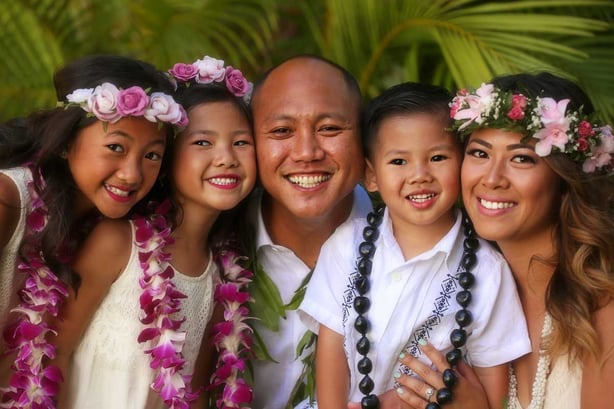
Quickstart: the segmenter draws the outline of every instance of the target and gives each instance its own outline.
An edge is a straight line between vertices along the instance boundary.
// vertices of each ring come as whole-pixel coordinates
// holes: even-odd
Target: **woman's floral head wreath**
[[[234,96],[243,98],[248,103],[250,99],[253,88],[253,84],[245,79],[241,71],[231,66],[224,66],[224,61],[213,58],[209,56],[204,56],[204,58],[198,60],[191,64],[180,63],[176,63],[168,72],[175,81],[183,83],[187,86],[192,82],[200,84],[223,83],[226,87]]]
[[[133,86],[126,89],[120,89],[112,83],[106,82],[92,88],[76,89],[66,97],[67,103],[58,101],[58,105],[67,108],[74,106],[78,106],[88,113],[88,116],[92,116],[104,122],[114,123],[125,117],[131,116],[135,117],[144,116],[149,122],[168,123],[180,128],[185,127],[188,123],[187,115],[183,107],[175,101],[173,97],[161,92],[154,92],[150,94],[148,89],[144,89],[138,86]]]
[[[536,139],[535,152],[542,157],[550,155],[553,151],[563,153],[582,166],[582,170],[586,173],[600,172],[609,173],[614,172],[614,139],[611,126],[594,124],[580,111],[567,110],[569,98],[558,101],[547,97],[530,98],[522,94],[499,89],[492,84],[483,84],[475,91],[460,90],[451,103],[450,117],[454,120],[452,128],[460,133],[463,138],[480,128],[496,128],[519,132]]]

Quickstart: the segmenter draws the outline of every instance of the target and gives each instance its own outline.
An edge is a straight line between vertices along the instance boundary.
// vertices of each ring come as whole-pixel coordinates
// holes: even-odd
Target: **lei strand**
[[[19,292],[20,304],[10,311],[20,314],[20,319],[5,329],[4,336],[9,352],[16,352],[15,363],[10,367],[14,370],[8,387],[2,389],[4,396],[0,408],[22,408],[45,409],[55,407],[54,398],[58,392],[59,384],[63,380],[61,372],[57,366],[52,365],[45,367],[43,361],[55,358],[55,347],[45,339],[49,333],[56,334],[56,330],[44,319],[49,316],[57,317],[61,305],[68,295],[67,287],[59,280],[46,263],[40,250],[40,240],[37,236],[43,230],[47,223],[48,212],[44,203],[38,196],[32,180],[27,184],[32,200],[32,208],[26,218],[26,233],[24,239],[29,245],[25,250],[23,259],[18,266],[19,271],[28,275],[24,287]]]
[[[247,408],[251,405],[253,398],[253,390],[251,385],[245,380],[246,360],[251,357],[251,329],[245,322],[249,314],[249,310],[245,304],[252,300],[247,289],[252,280],[253,274],[249,269],[243,268],[239,263],[247,258],[231,250],[221,250],[217,257],[222,270],[220,281],[216,286],[214,299],[224,307],[224,320],[214,326],[215,335],[214,342],[218,355],[216,370],[212,376],[211,383],[211,388],[216,388],[224,384],[220,397],[216,400],[216,407],[221,409],[242,408]]]
[[[146,328],[139,334],[138,343],[150,341],[153,347],[144,352],[152,356],[150,367],[156,372],[151,388],[159,393],[164,402],[172,409],[189,409],[189,403],[198,397],[200,391],[192,392],[190,384],[191,376],[180,374],[185,362],[182,352],[187,332],[179,330],[186,317],[173,320],[172,315],[181,312],[181,299],[187,297],[177,289],[172,281],[174,272],[170,264],[170,255],[164,251],[165,246],[173,241],[170,235],[171,231],[166,222],[164,215],[169,210],[170,202],[163,202],[149,218],[139,216],[134,219],[136,244],[139,252],[139,262],[144,274],[138,281],[143,291],[140,297],[141,315],[140,320]]]

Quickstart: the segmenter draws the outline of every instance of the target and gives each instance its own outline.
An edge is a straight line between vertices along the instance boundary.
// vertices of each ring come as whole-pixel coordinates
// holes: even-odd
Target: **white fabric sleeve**
[[[342,307],[343,290],[347,280],[353,260],[348,260],[348,257],[352,257],[354,252],[348,249],[348,242],[354,242],[346,239],[350,228],[341,228],[336,231],[325,243],[321,249],[313,275],[307,287],[307,291],[298,311],[300,319],[311,331],[317,333],[320,323],[343,336]]]
[[[479,367],[490,367],[506,363],[526,354],[532,351],[525,318],[513,276],[503,256],[490,246],[487,242],[480,240],[480,249],[478,253],[478,263],[475,268],[476,283],[472,289],[473,300],[467,308],[472,312],[474,319],[474,329],[467,342],[468,357],[472,365]]]

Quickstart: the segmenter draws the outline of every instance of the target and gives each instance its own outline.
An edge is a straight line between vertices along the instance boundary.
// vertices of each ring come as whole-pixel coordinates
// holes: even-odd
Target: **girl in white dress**
[[[16,401],[25,406],[32,402],[50,408],[57,382],[56,369],[45,365],[46,358],[54,355],[54,349],[44,337],[54,331],[46,319],[56,314],[66,295],[66,287],[74,283],[74,276],[66,263],[96,220],[102,217],[114,219],[124,217],[144,198],[157,180],[167,142],[173,137],[173,125],[180,125],[186,120],[185,111],[169,95],[173,90],[171,82],[152,65],[127,57],[107,55],[88,57],[74,61],[59,70],[53,78],[60,107],[36,112],[25,118],[12,120],[0,126],[0,323],[5,337],[0,344],[0,387],[11,387],[0,390],[0,399],[10,407]],[[14,353],[3,354],[6,348]]]
[[[511,409],[552,409],[611,408],[614,401],[614,254],[612,247],[614,241],[614,138],[611,127],[591,121],[592,105],[585,93],[571,81],[546,73],[535,75],[523,74],[497,78],[490,84],[484,84],[475,92],[460,92],[451,106],[456,128],[467,136],[462,173],[463,197],[465,205],[479,235],[496,243],[512,268],[527,320],[533,351],[510,364],[510,391],[506,406]],[[467,399],[458,399],[454,408],[481,408],[471,398],[480,397],[479,390],[471,389],[473,377],[466,372],[459,385]],[[422,407],[424,384],[408,384],[407,402],[413,407]],[[427,380],[438,375],[410,361],[410,367],[427,372]],[[438,356],[429,348],[436,361]]]
[[[256,165],[249,110],[243,96],[249,91],[248,84],[238,70],[228,71],[214,63],[210,69],[222,69],[221,81],[205,84],[192,81],[187,87],[182,81],[176,95],[188,113],[189,125],[177,135],[170,153],[170,169],[162,180],[170,201],[162,201],[147,218],[139,218],[129,221],[103,221],[92,231],[72,266],[82,279],[78,291],[72,292],[63,313],[57,336],[58,354],[56,361],[64,374],[59,400],[59,408],[115,408],[136,409],[206,407],[207,393],[198,393],[208,385],[216,335],[212,328],[222,318],[214,314],[214,298],[219,273],[212,251],[216,234],[226,233],[219,222],[227,220],[220,214],[236,207],[253,188],[256,177]],[[232,73],[234,81],[228,82]]]

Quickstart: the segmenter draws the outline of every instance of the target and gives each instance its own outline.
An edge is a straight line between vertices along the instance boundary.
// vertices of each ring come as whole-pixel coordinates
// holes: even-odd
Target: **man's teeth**
[[[130,192],[128,191],[122,190],[115,187],[109,185],[105,185],[108,191],[118,196],[125,197],[129,196]]]
[[[211,183],[219,185],[231,185],[237,183],[238,179],[236,178],[211,178],[210,181]]]
[[[510,208],[514,206],[514,203],[510,202],[493,202],[482,199],[480,199],[480,202],[482,206],[488,209],[493,209],[491,210]]]
[[[304,188],[311,188],[330,179],[330,175],[320,175],[316,176],[289,176],[288,178],[290,182]]]
[[[428,194],[424,194],[412,195],[408,196],[409,200],[416,202],[424,202],[433,198],[435,195],[434,193],[430,193]]]

